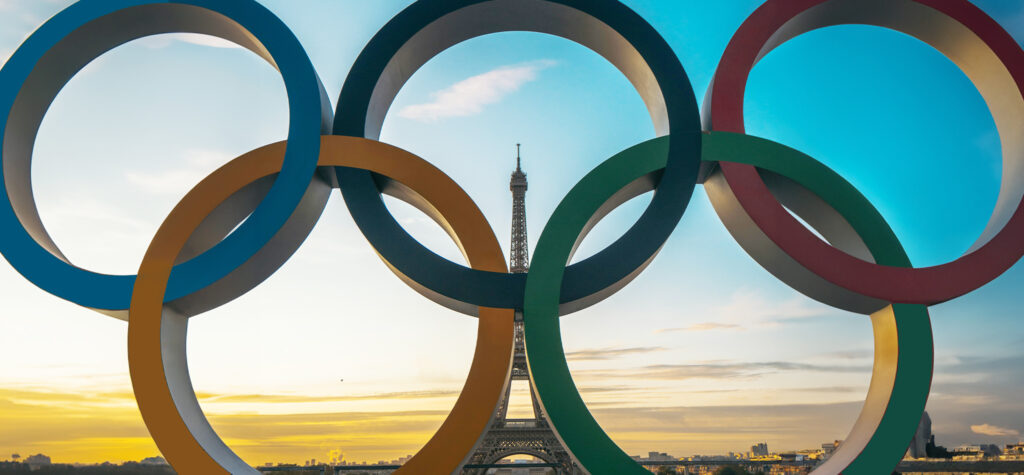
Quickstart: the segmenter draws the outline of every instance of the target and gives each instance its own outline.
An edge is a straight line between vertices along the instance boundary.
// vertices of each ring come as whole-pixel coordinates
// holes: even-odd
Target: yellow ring
[[[238,462],[251,471],[212,431],[198,406],[190,383],[180,388],[178,404],[174,400],[168,377],[182,377],[181,368],[165,367],[167,326],[187,321],[188,315],[180,315],[163,304],[166,287],[173,264],[193,233],[213,210],[248,184],[281,171],[286,142],[278,142],[242,155],[210,175],[188,193],[163,222],[143,259],[133,291],[129,316],[128,346],[131,377],[136,398],[147,428],[166,459],[180,474],[238,473]],[[342,166],[369,170],[401,183],[419,195],[432,209],[463,252],[471,268],[495,272],[507,272],[505,260],[495,235],[483,215],[465,192],[445,174],[422,159],[404,150],[368,139],[325,135],[321,140],[319,167]],[[514,310],[481,307],[475,355],[463,390],[449,416],[428,443],[396,473],[427,473],[450,474],[460,466],[490,422],[507,380],[514,337]],[[187,365],[182,374],[187,383]],[[209,429],[204,434],[196,427]]]

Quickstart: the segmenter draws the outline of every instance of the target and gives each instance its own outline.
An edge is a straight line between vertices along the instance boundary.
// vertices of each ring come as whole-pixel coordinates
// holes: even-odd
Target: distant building
[[[779,459],[783,461],[792,462],[802,462],[808,459],[807,458],[806,455],[798,452],[794,452],[790,453],[782,453],[778,454]]]
[[[998,457],[1002,452],[997,445],[991,444],[967,444],[952,449],[953,460],[981,460],[987,457]]]
[[[821,445],[823,453],[823,458],[826,458],[832,455],[838,447],[842,444],[842,440],[835,440],[832,442],[826,442]]]
[[[666,453],[653,452],[649,452],[646,461],[675,461],[676,458]]]
[[[824,451],[820,449],[803,449],[795,452],[798,454],[802,454],[806,460],[817,460],[821,459],[824,455]]]
[[[764,442],[755,445],[751,446],[751,453],[752,457],[761,457],[769,455],[767,444]]]
[[[648,453],[647,457],[635,456],[631,456],[634,460],[648,470],[654,471],[659,467],[647,465],[646,464],[650,462],[660,462],[675,461],[679,460],[678,458],[663,452],[656,452],[652,451]],[[543,472],[546,473],[553,473],[551,472]]]
[[[1008,456],[1015,456],[1017,457],[1024,456],[1024,442],[1019,442],[1015,444],[1007,444],[1003,451],[1003,455]]]
[[[927,446],[932,437],[931,428],[931,419],[927,412],[925,411],[909,447],[908,454],[910,458],[928,458]]]

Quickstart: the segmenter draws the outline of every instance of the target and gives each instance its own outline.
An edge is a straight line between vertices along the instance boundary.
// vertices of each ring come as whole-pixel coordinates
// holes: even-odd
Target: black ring
[[[622,237],[602,251],[567,268],[562,289],[561,314],[569,313],[597,303],[626,285],[653,259],[681,218],[695,186],[701,164],[701,125],[696,98],[684,69],[668,43],[637,12],[614,0],[422,0],[408,7],[384,26],[361,52],[345,82],[337,106],[333,134],[378,139],[385,115],[399,89],[418,68],[442,51],[465,40],[487,34],[508,31],[531,31],[556,35],[580,43],[605,57],[627,76],[646,103],[659,135],[671,134],[667,165],[651,202],[641,217]],[[526,275],[492,273],[474,270],[438,256],[410,236],[387,211],[372,173],[338,167],[337,178],[347,206],[364,236],[397,274],[431,299],[464,313],[475,314],[477,306],[521,309]],[[594,216],[594,224],[604,215]]]

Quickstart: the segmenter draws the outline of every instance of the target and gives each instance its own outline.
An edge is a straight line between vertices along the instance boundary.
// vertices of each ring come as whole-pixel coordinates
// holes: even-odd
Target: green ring
[[[620,449],[604,432],[588,410],[571,376],[561,340],[558,307],[563,274],[576,246],[593,221],[622,190],[638,180],[656,179],[665,165],[669,141],[667,136],[640,144],[613,156],[585,176],[559,204],[539,238],[527,278],[524,302],[524,328],[527,357],[533,382],[544,410],[559,437],[579,464],[592,474],[649,474],[640,465]],[[848,182],[809,156],[771,141],[741,134],[711,132],[703,137],[702,160],[709,162],[728,161],[753,165],[790,179],[816,194],[844,217],[861,237],[879,265],[910,266],[909,259],[892,230],[873,206]],[[873,435],[853,461],[841,471],[845,474],[868,474],[889,473],[903,457],[921,418],[930,388],[933,360],[932,333],[926,305],[893,304],[898,349],[895,377],[885,410]]]

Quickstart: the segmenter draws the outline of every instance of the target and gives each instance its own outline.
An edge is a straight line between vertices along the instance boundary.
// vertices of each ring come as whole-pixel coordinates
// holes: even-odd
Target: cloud
[[[578,374],[590,377],[626,379],[659,380],[715,379],[734,379],[759,377],[768,374],[783,372],[819,372],[862,373],[871,372],[871,366],[822,365],[793,362],[709,362],[696,364],[670,364],[650,365],[637,369],[611,370],[587,370],[577,371]]]
[[[798,296],[785,300],[770,299],[758,290],[739,290],[731,295],[729,301],[711,310],[714,321],[734,322],[739,321],[758,323],[762,325],[773,325],[789,321],[817,317],[823,315],[828,309],[823,305],[817,304],[802,296]]]
[[[313,403],[370,400],[401,399],[418,399],[456,397],[461,392],[453,390],[437,390],[433,391],[414,391],[338,396],[315,396],[284,394],[218,394],[203,395],[202,400],[206,402],[214,402],[223,403],[227,402],[242,403]]]
[[[742,331],[754,327],[776,327],[783,324],[797,322],[826,315],[833,309],[802,296],[796,296],[786,299],[773,298],[758,290],[748,289],[740,289],[729,296],[728,300],[705,311],[704,315],[710,320],[686,326],[660,329],[654,333],[689,332],[696,332],[717,330]]]
[[[145,46],[154,49],[158,49],[165,48],[176,42],[213,48],[236,49],[242,48],[242,46],[230,41],[217,37],[208,35],[192,33],[170,33],[147,37],[139,41]]]
[[[122,238],[131,239],[141,236],[150,227],[147,223],[139,219],[126,216],[117,208],[105,201],[87,197],[62,196],[56,207],[50,208],[55,218],[54,223],[51,227],[57,230],[74,222],[86,222],[90,223],[103,222],[112,227],[108,229],[108,233],[115,234]]]
[[[829,358],[846,360],[861,359],[870,359],[874,357],[874,351],[870,349],[860,349],[858,350],[844,350],[825,353],[821,356]]]
[[[737,324],[718,323],[710,322],[704,322],[691,325],[687,327],[673,328],[668,328],[656,330],[655,333],[684,332],[695,332],[717,330],[737,330],[741,331],[746,329]]]
[[[567,352],[565,357],[569,360],[577,361],[594,360],[607,360],[634,354],[643,354],[653,352],[662,351],[666,348],[660,347],[632,347],[630,348],[615,348],[589,349]]]
[[[992,436],[1020,436],[1020,431],[987,424],[982,424],[980,425],[971,425],[970,428],[973,433]]]
[[[610,393],[633,392],[638,390],[638,388],[631,387],[627,386],[609,386],[607,387],[578,387],[580,393],[596,394],[603,393]]]
[[[819,387],[811,387],[789,388],[782,389],[783,391],[796,392],[829,393],[861,393],[867,390],[867,387],[849,386],[821,386]]]
[[[783,324],[822,316],[835,309],[813,301],[803,296],[796,296],[786,299],[769,296],[762,291],[749,289],[741,289],[732,293],[726,301],[703,312],[710,319],[685,327],[664,329],[655,331],[656,334],[678,332],[705,332],[717,330],[742,331],[752,328],[762,328],[777,327]]]
[[[75,0],[49,0],[28,2],[21,0],[0,0],[0,12],[3,12],[7,18],[15,18],[22,23],[35,29],[46,19],[75,2]]]
[[[190,150],[185,153],[185,165],[181,168],[155,173],[129,171],[125,173],[125,179],[130,183],[148,192],[155,194],[169,194],[182,195],[197,184],[213,170],[230,160],[231,156],[222,152],[207,150]]]
[[[207,35],[188,33],[176,33],[171,35],[174,40],[190,44],[215,48],[236,49],[240,49],[243,47],[236,43],[218,37]]]
[[[23,3],[17,0],[0,0],[0,12],[6,12],[14,10],[18,10]]]
[[[507,95],[517,91],[523,85],[537,79],[539,71],[556,65],[556,61],[543,60],[516,65],[507,65],[461,81],[447,88],[433,93],[431,102],[407,106],[399,111],[398,115],[404,118],[422,122],[433,123],[445,118],[474,116],[482,112],[485,106],[499,102]]]

